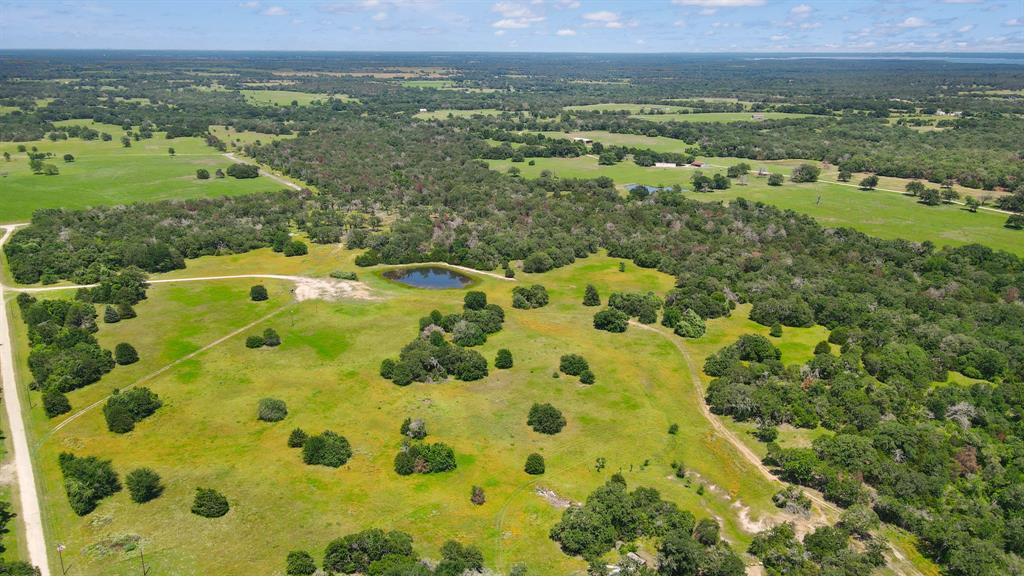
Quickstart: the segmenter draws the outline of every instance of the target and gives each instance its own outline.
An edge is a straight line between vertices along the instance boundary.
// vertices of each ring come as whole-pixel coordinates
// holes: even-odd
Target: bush
[[[306,244],[299,240],[290,240],[284,247],[283,252],[284,256],[289,257],[304,255],[308,254],[308,248]]]
[[[129,304],[125,303],[117,304],[117,312],[121,320],[125,320],[137,317],[137,315],[133,307]]]
[[[807,182],[816,182],[821,172],[820,168],[814,165],[805,163],[800,165],[793,169],[791,176],[791,180],[798,183]]]
[[[524,469],[525,472],[531,475],[542,475],[545,471],[545,462],[543,456],[537,453],[532,453],[527,457]]]
[[[596,379],[592,371],[588,369],[583,371],[580,375],[580,382],[587,385],[591,385],[595,383]]]
[[[115,362],[119,365],[129,365],[138,361],[139,357],[135,348],[131,345],[127,343],[120,343],[115,346],[114,356]]]
[[[221,517],[227,514],[230,508],[229,504],[225,496],[213,489],[207,488],[197,488],[193,504],[191,508],[191,513],[207,518],[216,518]]]
[[[566,420],[560,411],[549,403],[541,404],[535,404],[531,408],[528,417],[527,424],[532,427],[534,431],[550,435],[556,434],[560,432],[566,424]]]
[[[783,332],[782,327],[780,323],[776,322],[771,327],[770,332],[770,336],[777,338],[782,336]]]
[[[588,306],[599,306],[601,303],[599,294],[596,288],[592,285],[588,284],[585,290],[585,294],[583,300],[583,305]]]
[[[396,366],[395,360],[389,358],[382,361],[380,367],[379,372],[380,376],[385,379],[390,380],[393,378]]]
[[[674,435],[678,434],[679,429],[679,425],[676,423],[674,423],[669,426],[668,432],[670,435]]]
[[[595,329],[603,330],[615,333],[621,333],[627,330],[629,318],[624,312],[614,308],[610,308],[600,311],[595,314],[593,318],[593,325]]]
[[[513,367],[513,357],[511,353],[508,349],[499,349],[496,356],[495,363],[495,367],[499,369],[508,369]]]
[[[337,468],[345,464],[352,457],[352,451],[349,443],[346,438],[328,430],[318,435],[312,436],[307,439],[303,447],[303,461],[308,465],[320,465]]]
[[[357,272],[336,270],[329,273],[329,275],[333,278],[341,280],[357,281],[358,277]]]
[[[482,310],[487,304],[487,297],[485,293],[481,291],[468,291],[464,297],[464,308],[468,310]]]
[[[410,418],[406,418],[403,422],[400,428],[400,434],[416,440],[421,440],[428,435],[425,423],[422,419],[418,419],[414,420]]]
[[[252,349],[259,348],[264,346],[265,342],[263,337],[259,335],[251,335],[247,337],[247,338],[245,343],[246,347]]]
[[[513,290],[513,307],[519,309],[531,309],[543,307],[548,304],[549,298],[545,288],[541,285],[533,285],[529,287],[516,286]]]
[[[228,167],[226,174],[237,179],[247,179],[259,177],[259,170],[258,166],[241,163],[235,163]]]
[[[1024,229],[1024,215],[1020,214],[1014,214],[1009,216],[1004,225],[1007,228],[1018,230]]]
[[[287,445],[291,448],[300,448],[304,446],[308,436],[301,428],[294,428],[291,432],[288,438]]]
[[[534,252],[528,256],[523,262],[523,271],[529,273],[539,273],[551,270],[554,266],[554,261],[550,255],[544,252]]]
[[[160,477],[156,472],[149,468],[139,468],[129,473],[126,477],[126,483],[132,500],[137,503],[144,503],[152,500],[160,496],[164,489]]]
[[[264,301],[269,298],[268,293],[266,289],[263,285],[255,285],[250,288],[250,297],[252,301]]]
[[[768,176],[767,184],[771,186],[782,186],[784,182],[784,175],[776,173],[773,173]]]
[[[413,560],[417,559],[412,544],[413,540],[408,534],[397,531],[385,532],[379,529],[371,529],[348,535],[330,542],[325,551],[323,566],[324,571],[333,574],[339,573],[344,574],[369,574],[370,565],[387,557],[393,559],[408,558]]]
[[[452,330],[452,341],[456,344],[463,347],[471,347],[481,345],[486,342],[486,335],[482,329],[478,324],[461,320],[455,324]]]
[[[210,174],[208,170],[201,168],[196,170],[196,175],[197,179],[205,180],[210,178]]]
[[[129,389],[123,392],[116,390],[108,399],[104,406],[103,411],[109,430],[116,433],[126,433],[132,431],[136,423],[151,415],[163,405],[157,394],[153,393],[150,389],[143,387]]]
[[[485,494],[483,488],[479,486],[473,486],[471,490],[471,497],[470,499],[472,503],[479,506],[484,504],[486,500]]]
[[[590,368],[586,358],[576,354],[569,354],[561,356],[559,369],[562,372],[569,375],[578,376]]]
[[[45,414],[50,418],[67,413],[72,409],[69,401],[65,394],[57,390],[49,389],[43,392],[42,398]]]
[[[698,338],[704,335],[706,328],[704,320],[695,312],[688,307],[679,317],[674,326],[674,333],[679,336],[686,338]]]
[[[437,443],[433,444],[418,444],[404,445],[396,456],[394,463],[395,471],[400,475],[409,475],[415,473],[426,474],[454,470],[457,465],[453,449],[444,443]]]
[[[280,399],[270,398],[264,398],[259,400],[258,407],[258,419],[267,422],[275,422],[283,420],[287,415],[287,410],[286,403]]]
[[[289,576],[309,576],[315,574],[317,570],[316,563],[310,554],[305,551],[292,551],[288,553],[286,563],[286,574]]]
[[[60,453],[59,464],[64,480],[64,487],[72,509],[78,516],[83,516],[95,510],[100,500],[122,490],[118,477],[109,460],[101,460],[94,456],[86,457],[77,457],[70,453]]]
[[[263,333],[262,337],[264,342],[264,345],[270,347],[275,347],[281,344],[281,340],[277,332],[272,328],[267,328]]]
[[[107,305],[104,310],[104,322],[108,324],[116,323],[120,321],[121,317],[117,310],[111,305]]]

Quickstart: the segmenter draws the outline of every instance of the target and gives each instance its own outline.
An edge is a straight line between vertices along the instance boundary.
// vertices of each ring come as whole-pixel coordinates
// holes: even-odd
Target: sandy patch
[[[13,484],[16,480],[16,468],[13,461],[10,461],[0,466],[0,485],[6,485]]]
[[[561,497],[552,490],[539,486],[535,489],[535,493],[546,500],[551,505],[560,509],[565,509],[569,507],[574,503],[571,500]]]
[[[294,294],[297,301],[316,299],[331,301],[347,298],[352,299],[374,299],[371,289],[363,282],[341,280],[329,278],[318,278],[294,277],[295,286]]]

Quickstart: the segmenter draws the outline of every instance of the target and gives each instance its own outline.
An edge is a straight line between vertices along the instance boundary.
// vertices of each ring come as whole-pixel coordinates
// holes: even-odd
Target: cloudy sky
[[[145,0],[95,1],[0,0],[0,48],[53,48],[309,50],[657,52],[778,52],[989,51],[1024,52],[1024,0],[642,0],[620,1],[584,0],[308,0],[178,1]]]

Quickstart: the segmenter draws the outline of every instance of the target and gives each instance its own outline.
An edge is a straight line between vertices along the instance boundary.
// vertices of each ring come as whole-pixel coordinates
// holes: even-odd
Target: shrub
[[[229,504],[225,496],[213,489],[207,488],[197,488],[193,504],[191,508],[191,513],[207,518],[216,518],[221,517],[227,514],[230,508]]]
[[[539,475],[545,473],[545,462],[543,456],[537,453],[532,453],[527,457],[524,469],[525,472],[531,475]]]
[[[121,490],[121,485],[117,475],[113,468],[110,460],[101,460],[95,456],[85,457],[77,457],[70,453],[60,453],[59,464],[64,480],[64,487],[72,509],[78,516],[83,516],[95,510],[100,500]]]
[[[132,471],[126,477],[126,483],[132,500],[137,503],[144,503],[152,500],[160,496],[164,489],[160,477],[156,472],[149,468],[144,467]]]
[[[129,304],[125,303],[117,304],[117,312],[121,320],[125,320],[137,317],[137,315],[133,307]]]
[[[807,182],[816,182],[821,172],[820,168],[814,165],[805,163],[794,168],[791,174],[791,180],[798,183]]]
[[[308,248],[306,244],[299,240],[290,240],[284,247],[283,252],[284,256],[289,257],[304,255],[308,254]]]
[[[596,288],[592,285],[588,284],[585,290],[585,294],[583,300],[583,305],[588,306],[599,306],[601,303],[599,294]]]
[[[499,369],[508,369],[513,367],[513,357],[511,353],[508,349],[499,349],[496,356],[495,363],[495,367]]]
[[[1009,216],[1004,225],[1007,228],[1018,230],[1024,229],[1024,214],[1014,214]]]
[[[287,443],[288,447],[293,448],[300,448],[304,446],[308,436],[301,428],[294,428],[289,435]]]
[[[473,486],[471,490],[471,497],[470,499],[472,503],[479,506],[484,504],[486,500],[485,494],[483,488],[479,486]]]
[[[770,332],[770,336],[777,338],[782,336],[783,332],[782,327],[780,323],[776,322],[771,327]]]
[[[628,326],[629,317],[623,312],[614,308],[610,308],[600,311],[595,314],[593,318],[593,324],[594,328],[615,333],[621,333],[626,331]]]
[[[275,347],[281,344],[281,340],[277,332],[272,328],[267,328],[263,333],[262,338],[263,336],[264,345],[270,347]]]
[[[346,438],[328,430],[318,435],[312,436],[307,439],[303,447],[303,461],[308,465],[320,465],[337,468],[345,464],[352,457],[352,451],[349,443]]]
[[[831,354],[831,347],[827,341],[819,341],[815,346],[813,352],[815,355],[822,354]]]
[[[243,179],[256,178],[259,174],[259,170],[258,166],[241,163],[235,163],[228,167],[226,174],[237,179]]]
[[[444,443],[437,443],[433,444],[405,444],[396,456],[394,464],[396,472],[401,475],[409,475],[414,473],[427,474],[454,470],[457,465],[453,449]]]
[[[543,285],[536,284],[529,287],[518,286],[513,289],[513,307],[519,309],[531,309],[543,307],[547,305],[549,301],[549,297]]]
[[[49,389],[43,392],[42,398],[44,410],[48,418],[52,418],[70,411],[71,406],[67,396],[58,390]]]
[[[486,335],[478,324],[461,320],[454,325],[452,332],[452,341],[459,346],[470,347],[481,345],[486,342]]]
[[[784,175],[776,173],[773,173],[768,176],[767,184],[771,186],[782,186],[784,182]]]
[[[487,304],[487,297],[485,293],[481,291],[468,291],[464,297],[464,308],[468,310],[482,310]]]
[[[263,285],[255,285],[250,288],[250,297],[252,301],[264,301],[269,298],[268,293],[266,289]]]
[[[544,252],[534,252],[528,256],[523,262],[523,271],[529,273],[536,273],[545,272],[552,269],[554,266],[554,261],[550,255]]]
[[[330,573],[352,574],[357,573],[368,574],[370,565],[387,557],[392,559],[407,558],[414,560],[417,558],[413,549],[411,535],[397,531],[385,532],[379,529],[370,529],[357,533],[348,535],[330,542],[325,551],[323,566],[324,571]]]
[[[713,518],[703,518],[697,524],[694,529],[693,536],[695,540],[706,546],[712,546],[718,543],[720,530],[719,524]]]
[[[706,329],[706,325],[703,319],[695,312],[688,307],[679,317],[674,326],[674,333],[679,336],[686,338],[698,338],[704,335]]]
[[[583,371],[580,375],[580,382],[587,385],[591,385],[595,383],[596,379],[592,371],[588,369]]]
[[[569,354],[561,356],[559,369],[562,372],[569,375],[578,376],[590,368],[586,358],[576,354]]]
[[[150,389],[143,387],[129,389],[123,392],[116,390],[108,399],[104,406],[103,411],[109,430],[116,433],[126,433],[132,431],[136,423],[151,415],[163,405],[157,394],[153,393]]]
[[[120,315],[116,309],[112,305],[107,305],[104,310],[104,323],[111,324],[119,322],[121,319]]]
[[[356,281],[358,280],[358,276],[356,272],[350,271],[346,271],[336,270],[329,273],[332,278],[343,280]]]
[[[259,335],[251,335],[247,337],[247,338],[245,343],[246,347],[252,349],[259,348],[264,346],[265,342],[263,337]]]
[[[208,170],[201,168],[196,170],[196,175],[197,179],[205,180],[210,178],[210,174]]]
[[[382,361],[379,370],[380,376],[390,381],[393,378],[396,365],[395,361],[389,358]]]
[[[120,343],[115,346],[114,356],[115,362],[119,365],[128,365],[137,362],[139,358],[137,351],[131,344],[125,343]]]
[[[258,419],[267,422],[275,422],[283,420],[287,415],[287,410],[286,403],[280,399],[270,398],[264,398],[259,400],[258,407]]]
[[[289,576],[309,576],[316,573],[317,567],[313,558],[307,551],[290,551],[287,556],[286,565],[286,574]]]
[[[549,403],[541,404],[534,403],[530,410],[528,417],[527,424],[532,427],[534,431],[550,435],[556,434],[562,430],[566,423],[566,420],[560,411]]]
[[[674,435],[678,434],[679,429],[679,425],[676,423],[674,423],[669,426],[668,432],[670,435]]]
[[[422,419],[418,419],[414,420],[410,418],[406,418],[403,422],[400,428],[400,433],[404,436],[417,440],[421,440],[428,435],[425,423]]]

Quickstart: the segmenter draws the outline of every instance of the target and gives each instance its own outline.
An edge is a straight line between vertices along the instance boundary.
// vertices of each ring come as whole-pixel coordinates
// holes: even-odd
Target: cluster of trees
[[[770,573],[781,574],[817,574],[822,573],[853,574],[869,574],[886,564],[885,555],[888,551],[888,545],[882,538],[873,538],[865,532],[858,533],[853,531],[877,526],[878,518],[870,509],[864,507],[863,512],[866,522],[845,512],[842,521],[834,526],[821,526],[803,537],[802,541],[797,539],[793,523],[782,523],[756,535],[747,551],[763,562]]]
[[[320,434],[308,436],[300,430],[298,435],[294,430],[289,440],[289,447],[302,447],[302,458],[304,463],[308,465],[320,465],[335,468],[341,467],[352,457],[353,453],[349,442],[345,437],[330,430],[326,430]]]
[[[716,173],[711,176],[707,176],[700,171],[696,171],[691,177],[691,186],[694,192],[710,192],[716,190],[724,190],[731,187],[731,183],[728,177],[720,173]]]
[[[583,356],[576,354],[568,354],[560,356],[559,371],[562,373],[573,376],[578,376],[583,384],[593,384],[595,380],[595,376],[591,370],[588,362]]]
[[[121,434],[132,431],[136,424],[154,413],[162,406],[162,402],[157,394],[145,387],[129,388],[123,392],[115,389],[103,407],[103,412],[109,431]]]
[[[445,541],[440,550],[440,561],[433,566],[420,559],[413,546],[413,538],[405,532],[369,529],[339,538],[330,542],[324,551],[323,572],[329,574],[361,574],[367,576],[462,576],[483,571],[483,555],[476,547],[464,545],[455,541]],[[318,573],[316,564],[311,554],[302,550],[288,552],[285,571],[288,576],[309,576]]]
[[[513,307],[519,309],[531,309],[540,308],[546,306],[549,301],[549,297],[544,286],[537,284],[528,287],[524,286],[517,286],[513,288]]]
[[[50,418],[70,411],[71,407],[65,393],[98,381],[105,374],[114,368],[115,362],[111,351],[102,349],[94,335],[97,330],[95,308],[90,304],[78,301],[62,300],[37,300],[26,293],[20,293],[17,300],[23,320],[27,324],[30,349],[28,363],[33,379],[33,387],[43,392],[44,409]]]
[[[435,443],[411,442],[405,441],[394,459],[394,469],[400,475],[439,473],[456,469],[457,465],[454,452],[450,446],[441,442]]]
[[[262,334],[249,335],[246,339],[245,344],[247,348],[254,349],[264,347],[275,347],[281,345],[281,340],[279,334],[272,328],[267,327]]]
[[[64,480],[64,487],[72,509],[78,516],[85,516],[94,510],[102,499],[112,495],[121,490],[122,486],[110,460],[102,460],[94,456],[78,457],[71,453],[64,452],[59,455],[59,464]]]
[[[663,300],[652,292],[648,292],[644,294],[623,292],[615,292],[610,295],[608,302],[609,307],[620,311],[644,324],[654,324],[657,320],[658,311],[663,305]]]
[[[617,542],[632,542],[640,538],[649,538],[657,541],[658,551],[657,574],[668,576],[693,576],[703,574],[726,576],[739,576],[745,573],[744,561],[719,536],[719,527],[715,519],[707,518],[697,523],[691,513],[679,510],[673,502],[661,498],[657,490],[641,487],[630,492],[622,475],[615,474],[603,485],[590,494],[583,506],[570,506],[550,532],[551,538],[559,543],[564,553],[585,558],[594,566],[603,568],[602,556],[614,548]]]

